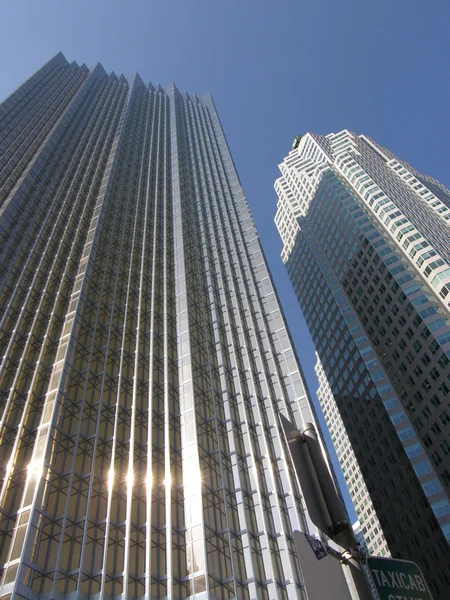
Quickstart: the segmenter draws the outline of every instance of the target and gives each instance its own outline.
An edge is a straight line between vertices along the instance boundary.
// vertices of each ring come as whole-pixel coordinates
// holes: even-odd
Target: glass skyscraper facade
[[[321,374],[320,400],[343,467],[353,469],[346,476],[364,534],[376,526],[367,507],[373,508],[392,555],[419,563],[437,600],[447,598],[450,587],[450,315],[449,311],[450,269],[450,192],[432,177],[424,176],[364,135],[344,131],[324,136],[309,134],[295,138],[292,150],[280,166],[281,174],[275,185],[279,200],[276,222],[283,244],[282,256],[320,358],[317,371]],[[338,430],[342,422],[351,445],[347,448]],[[365,485],[357,483],[361,472]]]
[[[317,378],[319,382],[319,387],[317,391],[317,397],[326,421],[334,448],[343,473],[344,478],[352,498],[358,515],[361,515],[364,525],[359,528],[358,543],[362,535],[364,539],[363,547],[372,555],[390,556],[390,552],[379,521],[365,483],[349,438],[346,432],[344,424],[336,406],[336,402],[319,358],[316,352],[317,362],[315,368]]]
[[[305,599],[292,533],[311,526],[287,452],[278,416],[281,412],[298,426],[315,420],[303,379],[260,246],[257,233],[211,97],[182,94],[173,85],[166,89],[105,72],[100,64],[93,69],[68,63],[60,53],[29,79],[0,106],[0,269],[1,351],[0,527],[1,599],[118,598]]]

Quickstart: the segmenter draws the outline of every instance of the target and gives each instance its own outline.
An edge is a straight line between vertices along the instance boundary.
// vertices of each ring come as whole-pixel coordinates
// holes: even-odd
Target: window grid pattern
[[[360,527],[360,532],[364,541],[363,545],[372,555],[391,556],[379,521],[374,509],[359,466],[352,448],[341,417],[321,363],[316,352],[316,361],[315,370],[319,383],[317,394],[320,405],[322,409],[327,426],[332,435],[332,439],[340,465],[341,464],[344,477],[349,490],[351,490]]]
[[[281,190],[276,221],[284,243],[283,258],[319,355],[323,370],[350,442],[391,554],[419,562],[436,597],[445,599],[448,588],[444,583],[450,576],[450,474],[448,466],[450,355],[449,314],[446,282],[449,244],[445,207],[449,204],[450,193],[433,179],[422,175],[368,138],[345,131],[324,137],[306,133],[281,166],[282,176],[275,186]],[[305,206],[297,218],[295,242],[286,236],[283,216],[295,203]],[[293,190],[285,174],[298,167],[309,176],[297,179],[298,188]],[[356,504],[361,491],[354,476],[350,481],[350,492]],[[334,444],[341,444],[339,432],[331,427]],[[338,424],[331,411],[328,415],[330,422]],[[316,172],[309,162],[314,155],[316,163]],[[414,515],[415,529],[411,528],[410,514]]]
[[[90,71],[56,56],[0,107],[7,176],[1,216],[2,361],[0,518],[1,596],[20,598],[128,598],[215,599],[304,598],[304,590],[292,533],[311,527],[287,453],[278,418],[280,411],[298,426],[315,419],[253,223],[212,99],[179,93],[174,85],[167,89],[107,74],[100,65]]]

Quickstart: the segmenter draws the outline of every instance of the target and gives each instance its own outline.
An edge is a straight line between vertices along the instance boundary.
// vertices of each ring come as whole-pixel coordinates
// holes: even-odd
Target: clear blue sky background
[[[144,80],[164,85],[174,81],[179,89],[199,93],[212,92],[254,217],[311,392],[318,388],[314,373],[314,349],[279,256],[281,246],[273,221],[277,203],[272,184],[278,175],[277,166],[289,150],[294,135],[308,131],[325,134],[346,128],[369,135],[423,172],[433,175],[450,188],[449,157],[449,112],[450,0],[157,0],[1,0],[0,4],[2,69],[0,79],[0,100],[4,98],[59,50],[69,59],[92,66],[100,61],[107,70],[131,76],[136,70]]]

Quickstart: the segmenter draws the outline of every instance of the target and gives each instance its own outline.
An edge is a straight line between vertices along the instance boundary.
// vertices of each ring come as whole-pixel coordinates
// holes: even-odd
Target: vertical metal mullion
[[[79,590],[83,574],[83,569],[84,555],[86,547],[86,538],[89,525],[88,517],[92,493],[93,482],[95,470],[95,456],[98,446],[99,428],[101,416],[102,403],[100,399],[98,407],[93,450],[93,456],[92,467],[87,494],[86,513],[86,517],[81,546],[80,559],[80,566],[79,577],[77,587]],[[123,125],[126,115],[126,109],[125,109],[120,120],[122,122],[116,138],[119,141],[114,152],[114,160],[119,154],[120,145],[123,139],[123,133],[124,129]],[[104,283],[106,276],[106,268],[105,273],[102,283],[97,315],[100,310],[101,303],[101,299],[104,289]],[[108,264],[108,260],[111,252],[111,244],[112,238],[110,238],[105,266]],[[109,349],[111,333],[111,327],[109,327],[107,337],[106,348]],[[116,278],[116,284],[114,288],[111,313],[112,315],[117,285],[117,273]],[[102,397],[103,389],[105,381],[103,377],[101,388],[100,398]],[[105,364],[107,363],[108,357],[108,349],[105,353]],[[108,178],[108,189],[111,179],[112,170]],[[114,222],[118,217],[118,213],[114,212]],[[128,95],[132,92],[128,91]],[[114,226],[110,229],[114,230]]]
[[[227,288],[233,290],[237,303],[239,297],[237,291],[239,287],[236,283],[232,273],[231,260],[227,246],[228,236],[224,230],[218,203],[214,202],[215,206],[206,210],[210,213],[210,216],[213,212],[220,218],[216,218],[216,227],[212,226],[211,230],[214,238],[217,230],[221,233],[222,253],[220,264],[227,263],[230,267],[230,281]],[[256,462],[254,455],[253,445],[250,439],[250,433],[249,421],[244,401],[244,395],[241,383],[241,377],[237,375],[236,386],[239,391],[241,398],[242,416],[246,426],[246,431],[243,438],[247,437],[251,458],[254,466]],[[245,330],[242,323],[242,317],[241,312],[239,309],[234,317],[244,333]],[[248,578],[254,577],[254,572],[253,563],[249,564],[246,563],[246,567]],[[197,148],[199,155],[207,156],[203,141],[199,143],[199,148],[203,148],[203,152]],[[235,355],[236,355],[234,337],[230,331],[229,337]],[[231,312],[227,306],[228,322],[231,324],[230,316]],[[258,493],[260,494],[259,481],[255,477]],[[205,167],[205,172],[208,171],[210,182],[212,181],[211,173]],[[249,352],[245,344],[245,350],[248,356]],[[200,127],[197,127],[198,131],[200,131]],[[217,244],[218,249],[221,244]]]
[[[160,163],[164,159],[165,149],[161,153],[161,142],[163,126],[162,125],[162,115],[165,97],[164,92],[160,91],[159,95],[156,164],[156,184],[155,188],[156,204],[161,203],[162,217],[162,227],[158,227],[158,241],[162,243],[163,265],[163,300],[164,340],[163,344],[164,358],[164,446],[165,480],[164,490],[165,492],[166,558],[167,580],[167,595],[171,598],[173,589],[172,572],[172,559],[171,504],[171,489],[172,483],[171,479],[170,448],[170,425],[168,391],[168,362],[167,327],[167,259],[166,236],[166,195],[165,176],[160,183],[159,171]]]
[[[35,523],[37,517],[35,512],[37,504],[40,500],[39,493],[42,493],[42,481],[38,481],[36,477],[36,488],[38,491],[34,493],[34,498],[31,504],[30,515],[30,522]],[[54,422],[54,417],[56,408],[56,402],[55,402],[51,416],[49,418],[49,430],[47,435],[46,448],[43,453],[42,463],[45,464],[45,457],[48,451],[48,445],[51,438],[50,436],[51,432],[51,427]],[[32,549],[28,548],[28,544],[30,533],[30,529],[28,529],[22,552],[22,558],[19,564],[21,564],[23,560],[23,554]],[[92,138],[95,132],[95,127],[93,128],[88,135],[90,140]],[[87,211],[88,203],[86,201],[83,208],[83,212]],[[109,90],[108,96],[114,95],[114,90]],[[64,273],[65,273],[68,268],[69,263],[67,262]],[[74,205],[71,212],[74,212],[76,206]],[[44,425],[41,418],[40,427]],[[76,239],[72,242],[72,246],[76,243]],[[13,540],[10,547],[10,552],[13,545]],[[61,378],[63,373],[61,369]],[[90,171],[87,169],[86,174]],[[101,94],[106,93],[105,90]],[[59,385],[61,385],[61,381],[60,379]],[[16,583],[20,583],[19,579]],[[51,324],[50,322],[47,331]],[[62,280],[64,279],[64,274],[63,275]],[[101,139],[99,136],[98,140]]]
[[[15,384],[20,375],[22,366],[31,341],[31,336],[29,336],[22,352],[22,356],[11,390],[4,412],[2,419],[0,422],[0,428],[2,427],[7,416],[8,412],[8,407],[14,392]],[[53,265],[46,282],[33,322],[31,329],[33,329],[40,313],[40,308],[52,274],[58,255],[56,252],[53,262]],[[20,423],[23,422],[25,415],[25,408],[28,406],[31,392],[37,373],[37,371],[35,371],[28,395],[28,399],[24,408],[24,413]],[[9,354],[8,350],[12,349],[15,339],[13,335],[5,355]],[[23,315],[26,304],[23,305],[16,329]],[[71,216],[75,212],[78,206],[74,204],[70,212]],[[47,333],[53,322],[50,318],[46,331],[46,336],[47,338]],[[3,486],[0,498],[0,503],[3,498],[5,490],[5,486]],[[38,275],[39,264],[33,279],[33,284]],[[28,295],[26,301],[29,301],[30,293],[34,285],[32,284]],[[88,204],[86,202],[82,210],[85,212]],[[64,280],[64,275],[67,270],[67,264],[61,279]],[[40,263],[44,260],[45,252],[43,253]],[[43,343],[40,355],[42,355],[42,351],[46,345]],[[59,295],[59,290],[54,302],[55,304]],[[70,219],[70,216],[66,224],[65,230],[67,229],[67,225]],[[60,246],[64,239],[64,233],[60,243]],[[5,485],[7,482],[7,473],[5,476]],[[19,424],[19,433],[21,429],[21,424]],[[72,245],[76,242],[75,238]],[[55,227],[58,226],[56,222]],[[17,438],[16,442],[18,442]]]
[[[183,127],[188,138],[188,148],[191,140],[187,124],[186,106],[188,101],[184,99],[174,85],[169,92],[171,120],[170,124],[172,180],[171,186],[172,194],[172,211],[174,238],[175,293],[178,300],[183,299],[186,305],[186,311],[179,311],[181,306],[177,305],[176,321],[177,333],[177,347],[180,399],[181,425],[182,440],[184,427],[184,415],[186,408],[184,397],[184,388],[190,384],[191,388],[190,392],[193,396],[193,384],[191,354],[189,351],[189,361],[185,365],[189,365],[190,375],[186,384],[183,377],[182,366],[183,357],[182,344],[182,336],[186,337],[190,347],[191,341],[189,320],[187,314],[188,303],[187,298],[186,269],[186,256],[184,250],[184,241],[186,234],[183,218],[182,204],[184,199],[182,195],[180,179],[180,164],[183,159],[180,150],[182,145],[181,134]],[[189,479],[193,475],[186,470],[187,458],[194,458],[199,475],[200,470],[197,444],[193,453],[191,449],[194,445],[187,447],[182,446],[182,471],[184,491],[185,511],[186,525],[189,529],[192,525],[186,502],[187,498],[190,504],[194,495],[192,491],[193,484]],[[194,481],[194,485],[198,485],[198,502],[202,504],[201,490],[198,482]],[[204,541],[204,531],[203,510],[201,510],[201,523],[203,530],[202,538]],[[206,592],[209,593],[209,581],[206,575]],[[187,488],[190,492],[190,497],[185,496]],[[195,398],[191,409],[195,411]],[[206,568],[206,552],[205,557],[205,570]],[[180,261],[180,254],[184,256]],[[182,312],[187,313],[182,317]],[[194,423],[196,428],[195,418]]]
[[[251,304],[248,298],[249,292],[248,286],[254,284],[245,274],[240,254],[237,249],[245,251],[243,253],[246,257],[245,247],[245,243],[241,236],[236,240],[233,235],[231,242],[235,249],[236,258],[234,268],[238,270],[239,276],[241,279],[240,292],[245,292],[245,300],[248,306],[249,312],[245,319],[248,328],[253,328],[256,334],[258,330],[256,326],[252,310],[250,308]],[[268,542],[268,533],[264,516],[264,507],[262,503],[262,495],[258,478],[256,477],[256,483],[260,516],[264,527],[264,535],[266,543],[266,549],[262,548],[265,567],[269,566],[269,571],[273,582],[275,582],[272,560],[270,560],[270,548]],[[270,456],[266,433],[263,424],[264,422],[259,401],[256,401],[254,408],[254,416],[261,425],[263,433],[262,443],[265,455]],[[211,140],[215,138],[214,133],[209,132],[209,136],[201,126],[205,138],[210,145],[209,150],[207,154],[210,160],[209,169],[215,169],[217,181],[221,181],[218,171]],[[251,350],[247,341],[245,342],[248,360],[253,349],[256,349],[264,365],[264,362],[258,338],[256,335],[256,343]],[[255,394],[256,391],[256,378],[251,367],[250,372],[250,379]],[[273,485],[276,489],[274,474],[272,464],[268,461],[268,470],[271,475]],[[202,125],[207,129],[203,114],[201,114]],[[266,382],[267,389],[270,389],[267,383],[267,377],[263,370],[263,375]],[[251,446],[252,442],[249,430],[247,433]],[[227,209],[225,213],[230,221]],[[292,577],[291,569],[288,574]],[[212,180],[215,180],[211,173]],[[248,267],[250,261],[247,260]]]
[[[163,306],[164,322],[164,400],[165,422],[165,436],[166,440],[165,451],[165,464],[169,474],[168,478],[170,485],[165,485],[166,501],[166,549],[168,582],[167,583],[167,594],[170,599],[173,595],[172,537],[172,513],[171,498],[172,494],[171,455],[170,422],[169,387],[169,351],[168,328],[168,253],[167,249],[168,225],[168,203],[170,200],[167,188],[166,172],[168,151],[167,152],[166,131],[167,126],[166,121],[167,114],[166,107],[166,95],[164,94],[161,99],[158,138],[158,149],[163,143],[162,158],[158,155],[158,168],[159,162],[162,159],[164,172],[162,188],[163,218],[163,247],[164,265],[163,269],[164,293],[164,302]],[[163,120],[163,126],[160,125]]]
[[[141,329],[141,312],[143,272],[145,264],[145,250],[147,223],[148,205],[148,189],[147,187],[144,214],[144,223],[142,235],[143,241],[141,251],[139,286],[139,298],[138,305],[139,309],[137,318],[135,359],[131,425],[130,430],[129,462],[128,466],[127,489],[126,528],[124,546],[124,574],[123,593],[125,598],[128,598],[129,560],[131,533],[131,513],[133,498],[134,475],[133,471],[134,461],[134,452],[136,417],[136,408],[137,384],[139,360],[140,333]],[[136,219],[139,213],[139,206],[141,194],[142,176],[146,154],[147,140],[149,125],[149,119],[151,104],[151,98],[147,96],[147,111],[142,151],[142,155],[137,196]],[[131,272],[131,260],[130,262],[130,274]],[[128,286],[131,287],[131,281]]]
[[[69,90],[61,91],[58,94],[56,98],[54,98],[50,106],[46,107],[44,102],[41,108],[41,114],[38,120],[34,123],[24,139],[14,153],[5,164],[3,168],[6,172],[6,169],[14,159],[22,147],[27,145],[28,140],[33,139],[38,138],[46,124],[53,107],[58,107],[71,93],[76,86],[76,80],[72,82],[68,75],[58,84],[63,87],[64,83],[64,79],[67,79],[69,84],[72,83],[72,85]],[[14,177],[17,169],[20,165],[21,157],[19,156],[10,170],[9,169],[8,177]],[[40,145],[44,144],[46,139],[52,132],[54,126],[64,113],[66,109],[66,107],[47,133],[41,140]],[[16,174],[17,179],[20,179],[20,172],[19,175]],[[43,126],[39,128],[38,127],[42,121]],[[26,147],[25,149],[25,156],[26,154]],[[32,135],[36,132],[34,136]],[[23,158],[23,153],[21,155]]]
[[[117,385],[117,396],[115,409],[111,463],[109,474],[108,487],[108,495],[105,534],[105,541],[102,570],[101,593],[101,599],[105,598],[105,591],[108,550],[109,533],[111,522],[111,506],[114,483],[114,470],[115,454],[117,442],[117,430],[121,396],[121,387],[123,366],[124,352],[123,348],[126,336],[130,283],[135,237],[136,222],[138,211],[138,202],[137,198],[134,207],[135,212],[132,245],[130,253],[130,264],[128,274],[128,282],[126,300],[126,306],[123,318],[122,348],[120,357],[119,368],[119,373]],[[127,212],[133,210],[133,195],[132,197],[133,183],[130,179],[127,200]],[[121,249],[118,258],[119,263],[125,259],[122,255],[122,249],[124,240],[127,230],[127,219],[125,214],[121,242]],[[137,157],[138,145],[135,140],[134,150],[131,164],[134,166]],[[117,268],[118,276],[120,271],[120,266],[118,263]],[[135,110],[141,106],[134,106]],[[131,174],[134,174],[132,169]]]
[[[50,217],[50,209],[43,223],[34,243],[33,246],[29,252],[29,256],[25,264],[21,274],[9,301],[9,307],[14,302],[15,296],[24,277],[35,248],[39,240],[42,236],[42,232]],[[31,293],[40,274],[40,267],[46,257],[47,253],[45,249],[36,268],[26,299],[23,304],[18,318],[16,323],[15,332],[17,331],[18,326],[22,319]],[[63,209],[68,200],[66,196],[62,202],[57,218],[54,222],[52,228],[52,232],[57,230]],[[86,128],[82,138],[79,143],[78,146],[85,140],[89,140],[92,133],[91,129]],[[5,354],[8,355],[15,341],[15,333],[13,333],[7,347]],[[56,203],[59,191],[63,185],[65,179],[64,177],[59,186],[59,190],[54,197],[53,205]],[[8,311],[6,311],[0,323],[1,328],[9,315]],[[0,366],[0,376],[2,375],[5,367],[5,360]],[[76,152],[73,153],[72,163],[76,163]],[[49,235],[46,247],[47,248],[53,236]],[[96,111],[92,111],[91,120],[96,116]],[[107,86],[102,93],[102,98],[107,93]],[[69,212],[74,213],[75,209],[75,204]],[[78,166],[73,178],[74,179],[79,170]],[[68,225],[69,220],[67,220],[64,230],[66,230]],[[11,399],[12,391],[8,400],[8,406]],[[60,243],[65,238],[63,234]],[[15,386],[16,379],[15,379],[12,387]],[[4,424],[1,420],[0,427]],[[68,194],[71,192],[72,184]],[[84,151],[83,156],[87,153]],[[47,280],[51,279],[48,276]]]
[[[241,263],[246,264],[249,269],[249,273],[253,273],[250,269],[252,262],[248,255],[245,240],[239,227],[233,229],[236,233],[237,240],[233,239],[234,246],[238,244],[244,251],[240,259],[238,252],[236,254],[241,273],[243,272]],[[253,291],[256,298],[258,307],[261,314],[264,317],[265,313],[260,301],[259,291],[253,279],[250,274],[244,284],[247,293],[247,285],[253,287]],[[217,143],[214,127],[212,125],[213,135],[209,138],[216,142],[215,152],[211,152],[217,170],[218,170],[217,157],[223,158]],[[235,213],[235,208],[232,202],[227,211],[226,209],[226,214],[228,221],[234,220],[239,223],[239,219]],[[255,333],[258,331],[252,310],[248,316]],[[288,477],[289,492],[292,498],[296,498],[290,477]],[[275,485],[275,478],[272,464],[269,461],[268,469]],[[297,511],[298,525],[305,529],[305,523],[301,518]],[[256,336],[256,342],[258,351],[261,358],[262,358],[262,353],[258,336]],[[270,334],[264,318],[264,327],[267,338],[270,340]],[[270,394],[270,387],[268,384],[265,368],[263,372],[267,388]],[[279,438],[280,435],[275,416],[273,414],[273,420]],[[263,426],[264,436],[264,440],[266,447],[266,454],[270,455],[268,450],[266,436]],[[257,402],[257,410],[259,414],[260,423],[262,424],[261,410]],[[228,192],[232,198],[233,195],[226,177],[226,184],[228,188]],[[295,581],[293,574],[292,568],[289,568],[289,574],[293,582]],[[278,499],[278,494],[276,494],[277,501],[276,504],[280,516],[281,512]],[[277,361],[272,351],[273,362],[276,366]],[[277,371],[277,378],[281,381],[282,378]],[[208,111],[209,121],[212,120]],[[287,409],[287,402],[285,401],[285,409]],[[208,127],[208,120],[206,120],[206,126]],[[263,366],[264,369],[264,359],[262,359]],[[295,522],[291,524],[295,527]],[[285,537],[284,530],[282,535]],[[273,410],[271,401],[271,410]],[[210,121],[209,127],[211,127]]]
[[[216,310],[214,292],[212,284],[212,272],[208,250],[207,238],[210,237],[214,240],[208,243],[213,247],[213,255],[217,256],[216,249],[215,229],[211,221],[211,206],[204,197],[203,190],[199,189],[198,213],[205,244],[204,256],[204,260],[210,272],[207,278],[211,284],[210,300],[212,306],[212,310]],[[227,493],[224,484],[220,436],[217,419],[216,402],[214,398],[213,403],[213,409],[215,421],[215,430],[219,453],[219,460],[225,509],[225,519],[227,527],[227,535],[230,554],[230,561],[233,580],[234,592],[237,597],[236,578],[233,557],[233,553],[230,535],[230,529],[228,512],[227,507]],[[207,156],[205,145],[200,141],[204,133],[196,122],[195,130],[196,134],[196,147],[202,147],[202,151],[199,152],[201,167],[201,171],[209,176],[210,184],[215,187],[215,182],[209,170],[205,168],[205,156]],[[202,306],[204,330],[209,366],[211,365],[210,354],[210,350],[206,325],[206,314],[205,303],[203,302]],[[193,105],[192,110],[194,121],[199,118],[199,114],[200,110],[198,105]],[[209,220],[205,222],[202,212],[202,203]],[[209,375],[211,386],[213,390],[213,380],[210,366],[209,369]],[[206,545],[205,547],[205,559],[206,557]]]
[[[153,479],[153,433],[152,429],[153,415],[153,371],[154,349],[154,323],[155,301],[155,277],[157,250],[157,228],[158,206],[155,190],[152,184],[152,176],[157,170],[157,165],[153,168],[153,160],[156,132],[156,127],[157,111],[159,103],[159,99],[156,92],[150,92],[153,98],[152,133],[149,157],[149,170],[147,190],[147,195],[153,194],[154,214],[153,218],[152,263],[151,290],[150,337],[149,360],[149,380],[148,384],[149,394],[148,412],[147,473],[147,494],[146,517],[147,525],[146,546],[145,569],[146,574],[145,583],[145,597],[150,599],[152,582],[151,567],[152,531],[151,518]]]
[[[59,569],[61,554],[61,543],[62,545],[67,519],[67,515],[70,498],[70,493],[72,486],[75,462],[76,460],[76,453],[79,441],[79,437],[81,430],[82,415],[84,408],[84,400],[80,409],[80,419],[77,431],[77,439],[74,446],[74,452],[72,460],[72,467],[70,471],[68,486],[68,491],[65,510],[61,529],[61,539],[55,569],[56,573]],[[56,588],[57,578],[54,578],[52,594],[57,594]],[[106,130],[108,121],[106,118],[102,127]],[[119,89],[116,87],[113,94],[119,93]],[[92,356],[92,348],[91,346],[90,359]],[[100,135],[97,139],[98,140],[102,139]],[[101,400],[99,403],[99,408],[101,405]],[[81,563],[80,561],[80,573],[81,571]],[[81,295],[81,288],[80,289],[80,297]],[[118,111],[116,107],[115,112]],[[67,362],[67,355],[65,359]],[[91,134],[94,135],[95,131]],[[103,380],[102,382],[102,388],[103,386]]]

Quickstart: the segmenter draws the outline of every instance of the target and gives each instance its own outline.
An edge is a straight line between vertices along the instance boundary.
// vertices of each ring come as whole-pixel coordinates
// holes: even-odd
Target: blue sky
[[[448,140],[450,96],[449,64],[450,50],[450,2],[446,0],[376,0],[127,0],[3,0],[0,5],[2,23],[0,101],[59,50],[70,60],[91,66],[100,61],[107,70],[130,76],[137,71],[144,80],[164,85],[174,81],[181,90],[212,93],[254,217],[311,392],[317,388],[314,372],[314,349],[279,256],[281,246],[273,221],[277,201],[273,186],[281,160],[288,153],[294,135],[309,131],[325,134],[346,128],[369,135],[420,170],[434,176],[450,188]]]

